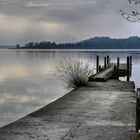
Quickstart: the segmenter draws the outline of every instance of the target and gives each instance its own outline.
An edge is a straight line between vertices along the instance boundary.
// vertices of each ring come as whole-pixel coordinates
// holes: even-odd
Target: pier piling
[[[130,81],[130,57],[127,57],[127,81]]]
[[[108,55],[107,57],[107,65],[109,65],[110,61],[110,57]]]
[[[117,68],[115,64],[114,69],[114,79],[118,78],[117,77],[117,74],[116,76],[117,72]]]
[[[132,69],[132,56],[130,56],[130,69]]]
[[[100,64],[99,67],[99,72],[101,72],[102,68]]]
[[[96,61],[96,73],[99,73],[99,56],[97,56]]]
[[[104,57],[104,66],[105,70],[107,66],[107,59],[108,58]]]
[[[140,88],[137,89],[136,100],[136,132],[139,132],[140,128]]]
[[[119,79],[119,71],[120,59],[121,58],[117,57],[117,74],[116,72],[117,76],[117,79]]]

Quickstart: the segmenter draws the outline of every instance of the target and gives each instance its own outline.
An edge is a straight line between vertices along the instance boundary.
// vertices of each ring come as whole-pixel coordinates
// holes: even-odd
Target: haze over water
[[[131,80],[134,80],[136,84],[136,87],[140,87],[140,51],[115,51],[111,52],[107,51],[51,51],[29,50],[31,51],[25,50],[15,50],[1,49],[0,52],[0,115],[0,127],[10,123],[26,115],[42,107],[53,101],[67,93],[70,89],[64,88],[62,81],[57,77],[56,66],[59,62],[64,60],[66,58],[81,58],[84,62],[88,62],[95,71],[95,64],[96,56],[99,55],[101,60],[100,63],[103,64],[103,58],[108,55],[110,56],[113,62],[116,62],[117,57],[120,57],[120,62],[126,62],[126,57],[132,55],[133,57],[133,67],[132,76]]]

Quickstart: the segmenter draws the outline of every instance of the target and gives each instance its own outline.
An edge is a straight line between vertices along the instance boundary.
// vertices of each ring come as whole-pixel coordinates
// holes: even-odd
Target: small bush
[[[87,82],[90,75],[92,74],[93,70],[90,69],[90,65],[88,63],[84,64],[82,60],[78,59],[73,59],[73,60],[69,58],[70,59],[64,59],[66,60],[62,62],[62,61],[58,64],[57,69],[59,73],[59,75],[64,82],[66,83],[68,87],[72,88],[76,88],[78,87],[87,85]]]

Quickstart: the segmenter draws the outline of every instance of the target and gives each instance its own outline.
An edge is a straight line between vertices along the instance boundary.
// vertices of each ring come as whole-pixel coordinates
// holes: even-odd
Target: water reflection
[[[110,56],[113,62],[117,62],[117,57],[120,57],[121,62],[126,62],[126,58],[129,54],[133,56],[133,65],[132,80],[134,80],[137,86],[140,86],[140,52],[120,52],[122,51],[114,52],[108,52],[110,51],[101,52],[95,51],[97,52],[81,51],[77,52],[61,51],[57,52],[57,51],[50,52],[44,51],[28,51],[4,50],[0,50],[0,115],[0,127],[7,124],[18,119],[18,118],[22,117],[35,110],[49,103],[63,95],[69,90],[65,89],[62,85],[63,83],[59,81],[56,76],[56,66],[59,62],[64,60],[66,58],[81,58],[85,62],[90,63],[91,67],[95,69],[95,63],[96,55],[100,55],[100,64],[103,64],[103,58],[108,55]]]

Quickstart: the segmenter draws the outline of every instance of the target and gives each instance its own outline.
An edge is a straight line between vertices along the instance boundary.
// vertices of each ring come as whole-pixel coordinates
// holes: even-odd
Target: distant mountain
[[[89,48],[100,49],[140,49],[140,38],[135,36],[132,37],[131,37],[124,39],[114,39],[107,37],[97,37],[86,40],[83,41],[83,42],[85,45],[86,46]]]
[[[39,42],[30,42],[21,47],[18,43],[17,46],[17,48],[26,49],[140,49],[140,37],[135,36],[124,39],[113,39],[109,37],[98,37],[92,38],[78,42],[74,43],[65,43],[57,44],[54,42],[47,41]]]

